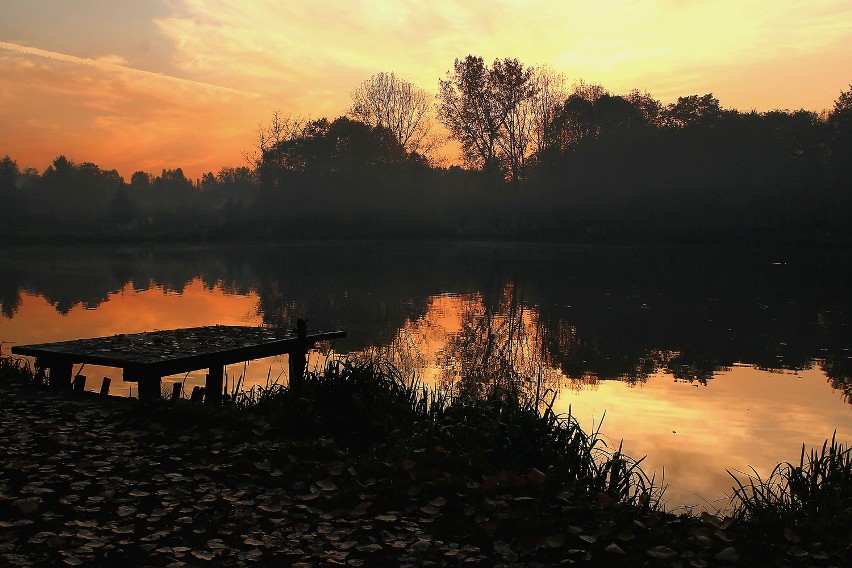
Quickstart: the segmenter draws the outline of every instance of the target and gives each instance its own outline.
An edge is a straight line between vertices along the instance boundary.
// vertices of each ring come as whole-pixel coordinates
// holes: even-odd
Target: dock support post
[[[87,377],[83,375],[76,375],[73,380],[72,388],[75,393],[80,393],[84,392],[86,383]]]
[[[49,372],[49,384],[51,388],[62,390],[70,390],[72,378],[72,363],[68,362],[52,362],[48,364]]]
[[[157,376],[150,376],[146,377],[139,377],[138,384],[139,400],[159,400],[161,397],[161,377]]]
[[[209,404],[220,405],[222,401],[223,389],[224,367],[223,365],[213,365],[209,368],[209,372],[207,375],[205,385],[205,401]]]
[[[35,365],[35,374],[34,378],[35,386],[39,387],[39,388],[43,387],[47,384],[46,377],[45,368],[42,363],[38,360],[36,360]]]
[[[295,392],[301,389],[304,379],[304,375],[306,366],[307,354],[310,346],[307,340],[307,327],[306,320],[299,318],[297,321],[296,334],[297,332],[297,343],[295,347],[289,351],[288,355],[289,377],[289,384],[290,390]]]
[[[205,387],[195,386],[191,393],[190,401],[197,403],[203,401],[204,396]]]
[[[104,377],[103,380],[100,391],[100,395],[106,397],[109,393],[109,391],[111,383],[111,379],[108,377]]]

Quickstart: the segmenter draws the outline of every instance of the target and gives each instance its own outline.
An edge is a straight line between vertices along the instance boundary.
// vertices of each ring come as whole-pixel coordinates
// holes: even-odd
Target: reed
[[[836,430],[831,439],[824,442],[821,447],[808,450],[803,445],[798,464],[780,462],[764,480],[753,467],[750,473],[737,472],[745,475],[745,480],[728,471],[735,482],[731,499],[732,509],[737,517],[755,525],[782,530],[797,530],[823,536],[852,526],[852,448],[837,441]]]
[[[7,380],[17,380],[34,385],[36,381],[36,376],[31,364],[28,360],[22,357],[17,357],[6,355],[0,355],[0,379]]]
[[[274,428],[289,435],[330,436],[358,451],[384,444],[396,453],[409,454],[428,448],[441,448],[443,466],[461,474],[477,478],[507,471],[523,474],[534,469],[579,491],[605,495],[612,501],[652,508],[658,507],[664,489],[641,469],[641,460],[634,460],[624,454],[621,447],[612,452],[600,434],[600,425],[590,434],[585,433],[573,416],[556,413],[553,408],[555,394],[542,398],[541,392],[531,396],[522,389],[514,376],[486,382],[476,389],[428,389],[414,378],[406,378],[395,366],[379,358],[329,360],[323,368],[307,373],[304,380],[289,386],[275,382],[248,392],[241,403],[245,409],[268,416]]]

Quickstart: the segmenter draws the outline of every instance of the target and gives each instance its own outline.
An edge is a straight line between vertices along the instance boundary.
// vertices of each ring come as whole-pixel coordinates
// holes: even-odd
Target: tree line
[[[374,75],[352,90],[352,104],[343,117],[310,119],[275,112],[269,124],[259,129],[256,147],[245,155],[248,166],[224,168],[190,181],[180,169],[164,169],[158,177],[138,170],[126,182],[116,171],[58,156],[43,172],[21,168],[9,155],[0,160],[0,196],[10,212],[1,231],[17,235],[56,234],[124,235],[131,238],[185,235],[205,238],[440,237],[613,241],[845,241],[852,237],[850,179],[852,159],[852,88],[841,92],[831,109],[823,112],[781,110],[759,113],[724,108],[713,93],[686,95],[667,105],[638,89],[619,96],[598,85],[579,81],[568,87],[564,76],[545,66],[531,67],[509,57],[488,63],[471,55],[455,61],[433,95],[388,71]],[[463,166],[448,166],[439,152],[450,138],[459,145]]]

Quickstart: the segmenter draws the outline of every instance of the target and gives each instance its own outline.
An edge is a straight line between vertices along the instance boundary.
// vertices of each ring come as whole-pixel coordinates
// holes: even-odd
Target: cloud
[[[516,57],[528,65],[548,63],[571,82],[580,77],[620,94],[637,87],[669,102],[681,95],[714,92],[724,105],[740,108],[825,108],[850,79],[836,76],[852,57],[852,5],[846,0],[817,0],[813,2],[745,0],[712,3],[684,0],[585,2],[570,0],[531,3],[519,0],[291,0],[180,0],[122,5],[81,0],[56,11],[38,3],[23,3],[10,22],[0,21],[0,38],[22,37],[18,42],[0,40],[0,148],[29,165],[42,166],[60,152],[127,171],[181,166],[193,175],[232,163],[251,142],[255,125],[266,120],[274,109],[297,115],[337,117],[349,106],[351,89],[378,71],[391,71],[432,92],[455,59],[474,53],[490,61],[498,57]]]
[[[393,71],[432,91],[455,58],[474,53],[489,59],[512,56],[528,64],[549,63],[570,78],[583,77],[622,92],[633,87],[670,90],[672,84],[685,84],[689,93],[689,77],[700,77],[703,67],[721,71],[760,66],[787,57],[801,57],[852,43],[852,4],[838,0],[825,0],[804,4],[787,0],[772,2],[751,0],[731,2],[642,2],[614,1],[601,4],[574,1],[530,3],[513,0],[420,1],[398,0],[392,2],[339,0],[283,3],[265,0],[248,3],[241,0],[183,0],[174,4],[173,14],[156,20],[161,32],[176,45],[176,64],[188,77],[224,85],[244,87],[280,97],[282,104],[304,112],[303,106],[310,105],[320,114],[346,107],[350,89],[377,71]],[[648,84],[663,77],[666,84]]]
[[[268,114],[269,103],[257,94],[126,68],[109,61],[97,61],[3,43],[0,47],[0,91],[4,97],[0,112],[0,146],[22,165],[43,169],[56,155],[63,154],[76,161],[94,161],[106,169],[116,168],[126,177],[139,168],[156,174],[163,168],[182,167],[190,176],[197,177],[204,171],[215,170],[224,165],[239,165],[242,161],[241,152],[251,146],[255,125]]]
[[[241,93],[241,90],[193,80],[127,67],[125,59],[117,55],[104,55],[94,59],[78,57],[62,53],[0,41],[0,49],[24,55],[29,55],[76,65],[86,66],[109,72],[128,74],[141,78],[154,79],[160,81],[172,82],[198,86],[228,92]]]

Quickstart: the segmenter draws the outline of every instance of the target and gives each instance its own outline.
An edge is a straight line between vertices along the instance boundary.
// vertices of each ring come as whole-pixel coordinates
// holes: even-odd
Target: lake
[[[555,409],[575,416],[587,432],[600,424],[608,440],[636,459],[646,455],[644,470],[666,475],[666,506],[715,510],[726,505],[732,482],[725,469],[768,473],[778,461],[797,460],[803,443],[816,446],[837,431],[839,441],[852,441],[852,254],[842,250],[577,247],[552,245],[367,242],[328,242],[262,246],[196,246],[28,247],[0,248],[0,340],[4,354],[14,345],[212,324],[294,326],[297,318],[308,318],[310,327],[347,329],[348,337],[311,355],[310,366],[334,355],[376,354],[393,359],[403,370],[430,385],[452,385],[482,368],[508,367],[529,378],[531,388],[556,393]],[[286,356],[227,367],[229,388],[286,380]],[[135,383],[123,383],[115,370],[86,366],[90,389],[99,389],[101,375],[112,377],[114,394],[135,394]],[[204,382],[204,371],[171,378],[190,387]]]

